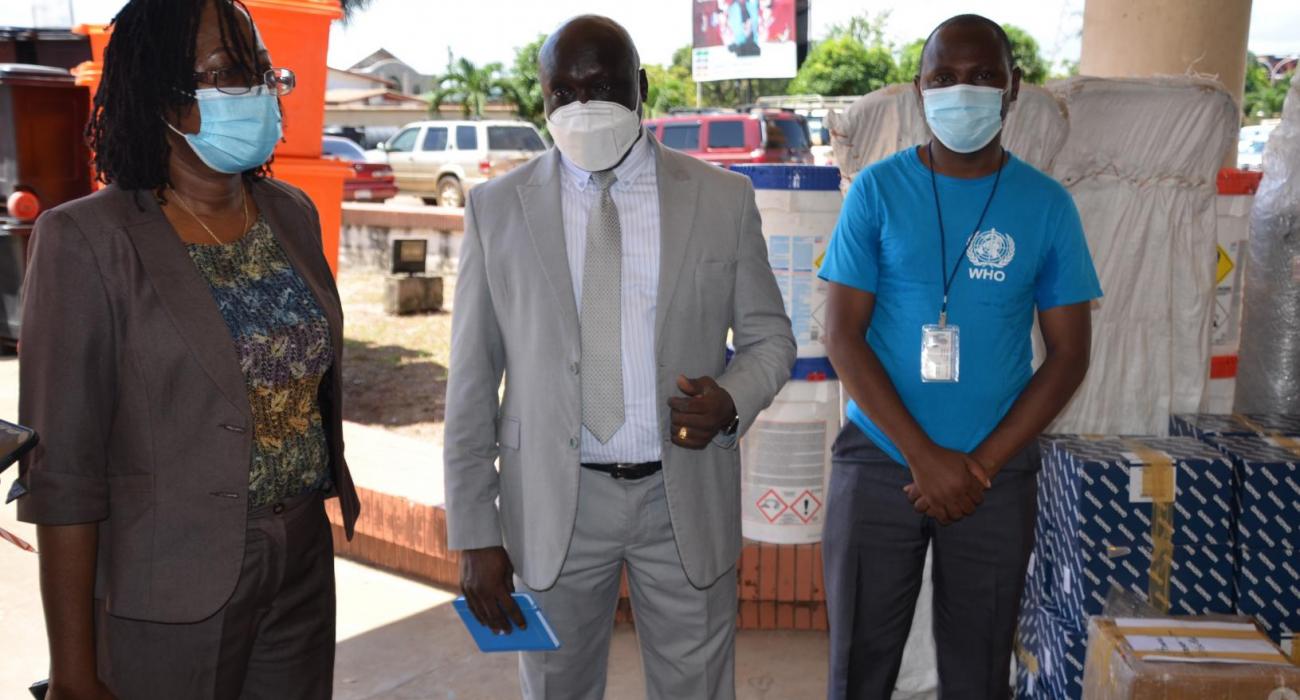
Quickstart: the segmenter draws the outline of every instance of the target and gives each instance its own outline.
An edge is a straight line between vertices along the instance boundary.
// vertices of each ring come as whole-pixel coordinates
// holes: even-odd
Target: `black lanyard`
[[[933,157],[932,142],[927,147],[929,166],[941,241],[941,281],[943,281],[943,299],[940,316],[940,327],[946,327],[949,294],[962,260],[966,255],[972,242],[979,231],[996,193],[1004,163],[1005,151],[1000,154],[999,161],[992,190],[973,231],[969,237],[950,274],[947,273],[946,256],[946,236],[944,228],[935,172],[935,162]]]

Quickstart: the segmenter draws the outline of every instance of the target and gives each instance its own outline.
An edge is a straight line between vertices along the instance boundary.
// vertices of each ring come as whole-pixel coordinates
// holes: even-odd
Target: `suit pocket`
[[[699,304],[707,316],[716,319],[729,319],[735,285],[737,261],[717,261],[705,260],[697,263],[695,275],[696,289]]]
[[[512,417],[502,417],[498,430],[498,443],[503,447],[515,450],[518,450],[520,446],[520,420]]]

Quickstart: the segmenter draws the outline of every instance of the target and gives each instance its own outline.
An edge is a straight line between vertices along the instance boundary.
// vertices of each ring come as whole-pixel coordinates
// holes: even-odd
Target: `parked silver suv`
[[[531,123],[520,121],[440,121],[410,123],[380,147],[396,177],[397,185],[401,193],[419,196],[427,203],[459,207],[464,205],[466,193],[476,185],[511,170],[546,150],[547,146],[536,128]]]

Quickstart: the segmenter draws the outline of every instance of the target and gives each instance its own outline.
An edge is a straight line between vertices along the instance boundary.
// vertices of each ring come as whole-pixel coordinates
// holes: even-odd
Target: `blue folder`
[[[512,596],[523,614],[527,624],[526,629],[514,628],[511,633],[499,635],[478,621],[470,610],[465,599],[461,597],[452,602],[466,627],[482,652],[554,651],[560,649],[560,643],[544,615],[530,595],[517,593]]]

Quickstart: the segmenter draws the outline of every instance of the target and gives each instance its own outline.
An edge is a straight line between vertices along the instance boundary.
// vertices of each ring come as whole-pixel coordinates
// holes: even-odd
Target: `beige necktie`
[[[621,230],[617,208],[609,190],[618,178],[609,170],[592,173],[592,183],[599,188],[598,201],[590,211],[587,229],[582,285],[581,330],[581,375],[583,424],[604,445],[625,422],[622,368],[621,321],[622,269]]]

